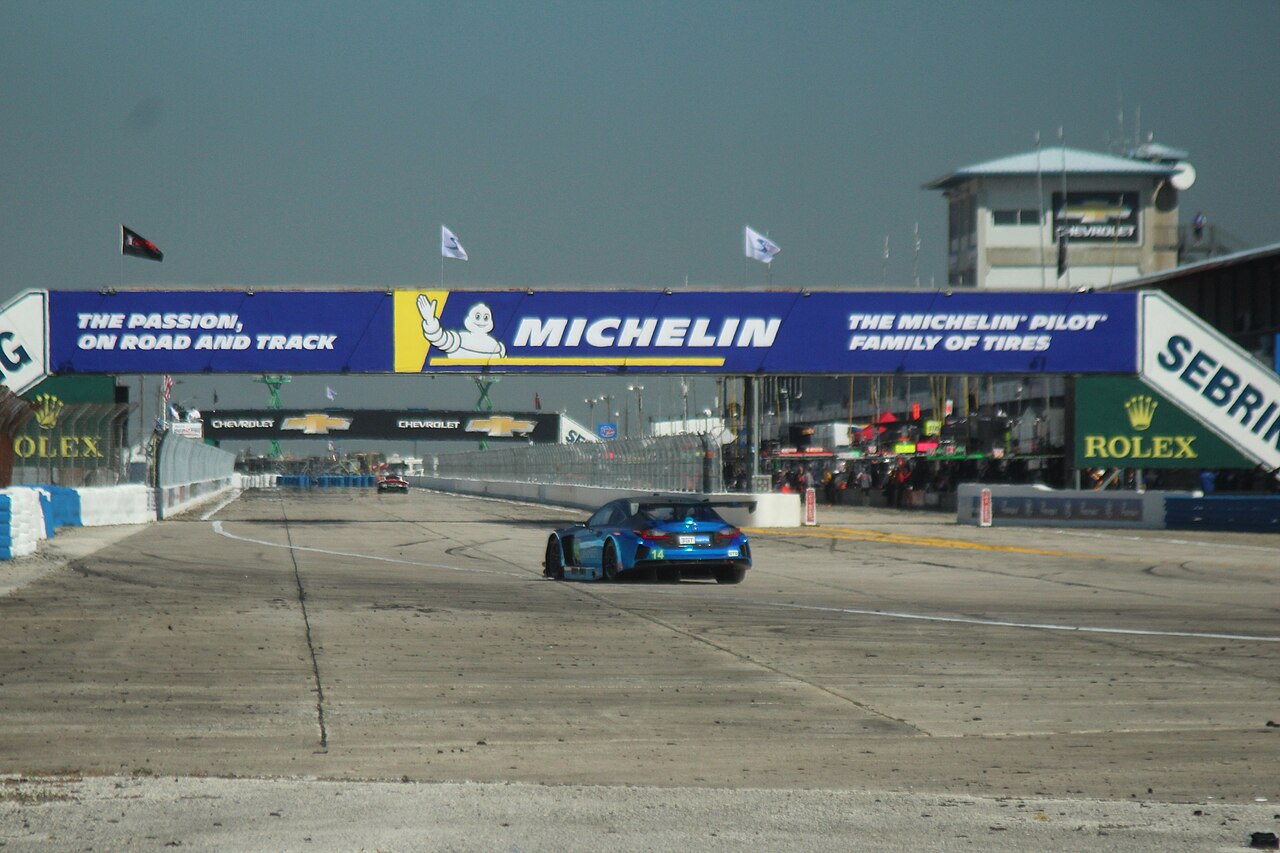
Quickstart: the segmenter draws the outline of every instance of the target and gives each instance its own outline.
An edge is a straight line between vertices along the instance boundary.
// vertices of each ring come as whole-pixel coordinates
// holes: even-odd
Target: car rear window
[[[640,507],[639,515],[653,522],[681,521],[687,518],[691,518],[696,521],[722,521],[721,517],[710,506],[694,504],[645,504]]]

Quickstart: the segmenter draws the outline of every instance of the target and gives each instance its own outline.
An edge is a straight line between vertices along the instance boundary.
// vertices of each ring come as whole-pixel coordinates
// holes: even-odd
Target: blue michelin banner
[[[1062,293],[824,292],[491,292],[397,291],[396,296],[396,372],[473,371],[481,367],[497,372],[663,372],[748,374],[951,373],[1134,373],[1137,365],[1137,297],[1133,294]]]
[[[248,291],[111,291],[105,292],[51,292],[49,302],[50,371],[54,373],[128,373],[389,372],[393,348],[391,336],[392,298],[384,292]]]
[[[1135,373],[1137,368],[1137,295],[1086,293],[798,292],[485,291],[400,290],[383,291],[173,291],[55,292],[49,293],[49,364],[51,373],[437,373],[456,372],[531,373],[881,374],[896,373],[932,374]]]

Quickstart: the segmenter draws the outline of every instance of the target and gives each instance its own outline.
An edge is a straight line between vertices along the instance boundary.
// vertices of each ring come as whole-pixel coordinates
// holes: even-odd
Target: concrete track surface
[[[1252,535],[959,527],[944,515],[820,508],[818,528],[752,532],[756,564],[743,584],[581,584],[543,580],[540,563],[547,532],[585,512],[429,493],[251,491],[209,513],[128,530],[73,530],[59,535],[40,556],[0,567],[0,847],[18,850],[196,849],[201,850],[1237,850],[1280,823],[1280,541]]]

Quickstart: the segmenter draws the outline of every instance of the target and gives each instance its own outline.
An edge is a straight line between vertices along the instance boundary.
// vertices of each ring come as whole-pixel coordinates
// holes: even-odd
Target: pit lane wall
[[[157,448],[156,514],[159,519],[184,511],[198,504],[229,492],[235,485],[235,454],[199,441],[167,433]]]
[[[450,493],[481,496],[574,507],[591,511],[616,498],[650,496],[654,491],[600,487],[460,479],[425,476],[411,476],[406,479],[414,486]],[[754,512],[744,508],[729,507],[717,510],[729,522],[740,527],[757,528],[796,527],[801,526],[801,503],[794,494],[767,493],[757,494],[723,494],[697,493],[701,497],[756,502]]]
[[[992,524],[998,526],[1039,526],[1103,528],[1142,528],[1161,529],[1166,527],[1166,500],[1172,498],[1189,498],[1195,494],[1190,492],[1149,491],[1142,493],[1117,491],[1059,490],[1040,485],[961,484],[957,496],[957,523],[977,525],[980,519],[981,492],[989,488],[992,496]]]

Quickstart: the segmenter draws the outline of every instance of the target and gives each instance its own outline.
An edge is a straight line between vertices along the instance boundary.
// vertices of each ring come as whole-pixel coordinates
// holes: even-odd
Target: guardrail
[[[156,508],[159,519],[183,511],[208,498],[230,490],[233,486],[235,454],[192,439],[166,433],[160,442],[157,452]]]

